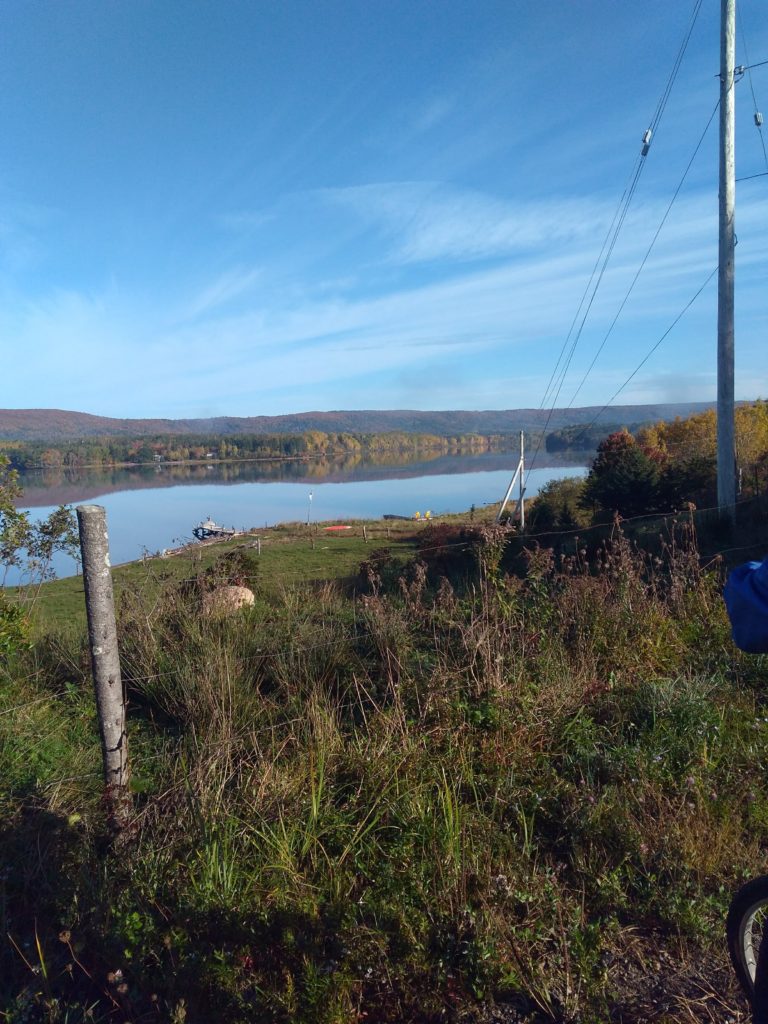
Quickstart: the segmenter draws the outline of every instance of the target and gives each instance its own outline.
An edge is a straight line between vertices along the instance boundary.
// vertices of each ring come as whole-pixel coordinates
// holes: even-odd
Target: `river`
[[[387,513],[411,516],[429,510],[433,517],[501,501],[518,460],[511,452],[374,459],[358,456],[313,461],[239,462],[184,465],[161,464],[121,469],[28,471],[20,476],[24,492],[21,504],[37,520],[45,517],[60,504],[99,503],[107,509],[112,563],[117,564],[190,541],[194,526],[209,516],[219,524],[242,530],[294,521],[330,521],[361,518],[376,519]],[[551,462],[538,462],[528,478],[526,496],[532,497],[549,480],[585,474],[584,466]],[[58,576],[70,576],[77,570],[74,561],[61,555],[53,566]],[[6,584],[13,584],[19,578],[9,574]]]

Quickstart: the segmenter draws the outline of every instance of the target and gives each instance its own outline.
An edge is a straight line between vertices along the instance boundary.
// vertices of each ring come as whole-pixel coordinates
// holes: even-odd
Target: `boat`
[[[213,538],[228,538],[234,536],[236,532],[233,528],[228,528],[218,525],[210,517],[203,521],[196,527],[192,531],[195,538],[202,541]]]

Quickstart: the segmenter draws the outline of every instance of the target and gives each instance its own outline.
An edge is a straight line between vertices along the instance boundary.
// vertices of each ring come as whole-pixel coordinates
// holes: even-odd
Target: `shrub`
[[[30,629],[28,620],[21,606],[11,601],[0,590],[0,655],[9,658],[22,650],[30,646]]]
[[[528,529],[540,532],[551,530],[567,530],[579,528],[588,525],[591,517],[584,507],[584,499],[585,481],[578,477],[570,477],[558,480],[552,480],[543,487],[530,505],[527,518]]]

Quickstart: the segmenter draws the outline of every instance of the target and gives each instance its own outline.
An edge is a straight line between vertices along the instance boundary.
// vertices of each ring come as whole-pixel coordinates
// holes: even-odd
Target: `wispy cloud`
[[[215,218],[216,224],[223,229],[234,232],[250,232],[272,221],[275,216],[274,212],[263,210],[243,210],[224,213]]]
[[[320,193],[327,202],[348,210],[366,224],[382,233],[391,241],[390,258],[403,263],[417,263],[449,259],[457,261],[522,254],[549,244],[581,238],[604,229],[610,213],[596,200],[564,199],[521,203],[500,199],[480,192],[456,189],[437,182],[395,182],[324,190]]]
[[[35,365],[20,365],[1,405],[63,405],[68,394],[78,394],[77,406],[108,414],[184,415],[215,399],[217,407],[233,414],[278,411],[284,408],[390,406],[409,400],[423,407],[507,407],[537,405],[599,250],[600,234],[583,226],[594,215],[604,223],[608,207],[596,205],[578,220],[576,202],[564,205],[576,222],[566,242],[541,244],[519,260],[515,251],[489,265],[453,262],[424,272],[413,264],[368,286],[361,273],[334,279],[332,288],[289,293],[274,286],[267,267],[235,266],[194,293],[174,311],[116,288],[91,295],[54,289],[45,300],[0,306],[0,337],[14,337],[19,348],[40,353]],[[693,196],[679,204],[608,345],[579,398],[579,404],[603,404],[680,311],[711,270],[715,228],[709,197]],[[701,349],[713,336],[713,299],[710,288],[622,396],[628,401],[707,397],[708,377],[679,374],[680,365],[701,365]],[[562,390],[567,401],[609,324],[655,228],[661,206],[639,208],[603,282],[573,366],[574,381]],[[757,202],[742,204],[740,303],[758,308],[764,301],[763,276],[752,262],[768,235],[768,211]],[[762,336],[741,337],[740,389],[762,379]],[[531,239],[542,206],[520,209]],[[563,230],[550,208],[551,226],[544,219],[543,232]],[[85,380],[80,367],[94,367]]]
[[[455,98],[445,95],[431,97],[421,103],[413,113],[412,121],[413,129],[418,133],[427,132],[441,124],[452,115],[456,106]]]
[[[224,273],[200,291],[192,300],[186,314],[191,318],[195,318],[216,308],[223,306],[248,293],[263,276],[262,268],[250,268],[236,267]]]

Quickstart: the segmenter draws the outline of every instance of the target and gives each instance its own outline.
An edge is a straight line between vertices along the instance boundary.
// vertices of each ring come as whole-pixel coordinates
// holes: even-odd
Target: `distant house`
[[[213,452],[208,452],[205,454],[205,458],[210,459],[214,458],[215,457]]]

